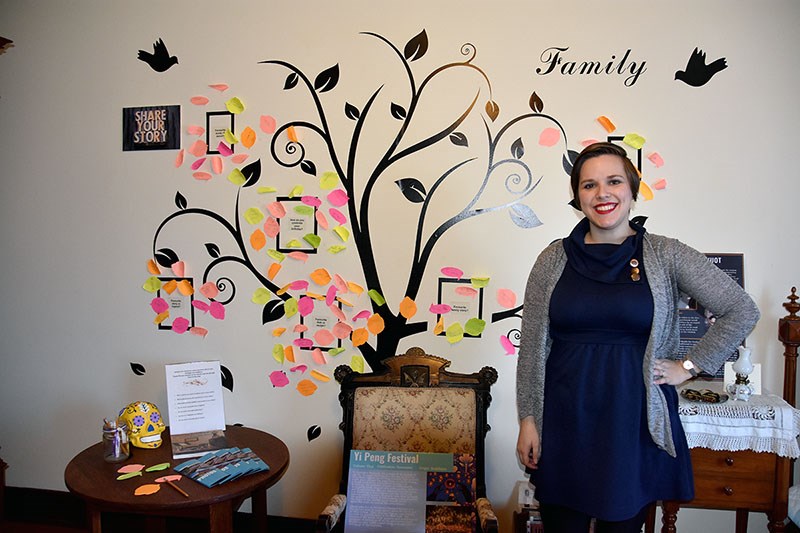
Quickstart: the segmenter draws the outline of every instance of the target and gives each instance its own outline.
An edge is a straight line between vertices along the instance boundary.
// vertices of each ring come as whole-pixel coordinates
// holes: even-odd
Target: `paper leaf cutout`
[[[516,352],[516,348],[507,336],[501,334],[500,341],[501,345],[505,351],[506,355],[514,355]]]
[[[308,428],[307,433],[307,438],[310,443],[313,439],[314,440],[320,436],[322,431],[319,425],[313,425]]]
[[[425,30],[423,29],[420,33],[407,42],[404,48],[404,56],[408,61],[412,62],[424,56],[428,48],[428,38]]]
[[[357,347],[367,342],[369,334],[365,328],[359,328],[354,330],[351,337],[351,341],[354,347]]]
[[[453,344],[461,341],[464,337],[464,332],[463,328],[460,323],[456,322],[447,327],[445,332],[448,343]]]
[[[382,316],[375,312],[367,321],[367,328],[373,335],[377,335],[381,333],[385,328],[385,322]]]
[[[171,475],[163,476],[158,478],[155,480],[157,483],[161,483],[176,482],[181,480],[182,479],[182,475],[178,474],[173,474]]]
[[[443,267],[440,271],[443,275],[449,277],[457,279],[461,279],[464,274],[463,270],[456,267]]]
[[[145,465],[141,464],[129,464],[123,466],[117,470],[117,473],[126,473],[139,472],[145,468]]]
[[[259,127],[264,133],[271,134],[275,132],[277,127],[277,123],[275,118],[271,116],[267,115],[262,115],[260,118],[260,122]]]
[[[280,364],[283,364],[285,357],[285,353],[284,348],[282,344],[277,344],[273,346],[272,353],[273,358]]]
[[[137,488],[134,493],[136,496],[151,495],[157,493],[161,488],[161,484],[146,484]]]
[[[605,116],[600,116],[596,119],[601,125],[608,133],[612,133],[616,130],[616,126],[614,125],[612,121]]]
[[[152,472],[165,470],[171,467],[169,462],[165,462],[163,463],[157,464],[149,467],[145,469],[145,472]]]
[[[364,373],[364,361],[363,357],[354,355],[351,358],[350,366],[353,371],[360,373]]]
[[[326,374],[318,370],[311,370],[310,375],[310,376],[319,381],[324,383],[330,381],[330,377]]]
[[[430,304],[429,311],[433,314],[441,315],[446,314],[452,311],[452,307],[447,304]]]
[[[497,290],[497,300],[500,306],[508,309],[513,309],[516,305],[516,294],[509,289],[502,288]]]
[[[465,323],[464,330],[468,335],[475,337],[480,336],[484,330],[486,325],[485,321],[476,317],[471,318]]]
[[[308,379],[304,379],[297,384],[296,388],[299,393],[304,396],[309,396],[315,393],[318,388],[316,384],[312,381]]]
[[[406,199],[414,203],[423,203],[427,195],[427,192],[423,184],[418,180],[414,178],[403,178],[396,181],[395,182]]]
[[[269,376],[270,381],[274,387],[282,388],[289,384],[289,380],[286,374],[282,371],[277,370],[270,373]]]
[[[374,303],[379,306],[383,306],[386,302],[383,296],[375,289],[371,289],[367,292],[369,296]]]
[[[141,469],[137,469],[137,470],[121,474],[121,475],[117,476],[116,480],[124,480],[143,475]]]
[[[233,97],[226,102],[225,106],[228,111],[233,114],[239,114],[243,112],[245,108],[243,102],[237,97]]]
[[[406,296],[401,302],[399,307],[400,315],[407,319],[411,319],[415,315],[417,311],[417,306],[415,302],[410,297]]]

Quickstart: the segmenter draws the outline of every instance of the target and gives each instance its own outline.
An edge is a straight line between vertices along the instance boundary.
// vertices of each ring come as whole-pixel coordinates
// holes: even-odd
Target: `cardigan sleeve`
[[[728,275],[710,262],[705,255],[677,240],[672,240],[673,271],[678,290],[690,296],[714,315],[715,321],[698,343],[689,350],[686,356],[707,373],[715,373],[742,342],[752,331],[760,316],[759,310],[750,296]]]

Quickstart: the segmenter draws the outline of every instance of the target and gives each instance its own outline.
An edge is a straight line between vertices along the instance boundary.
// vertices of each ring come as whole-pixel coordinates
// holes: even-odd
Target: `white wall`
[[[311,76],[338,62],[342,70],[341,85],[324,97],[332,109],[341,109],[345,100],[361,105],[379,85],[386,83],[381,102],[408,100],[397,63],[383,44],[358,32],[375,31],[399,47],[424,28],[431,43],[426,57],[412,65],[418,78],[446,62],[461,60],[460,45],[472,42],[502,111],[498,124],[529,111],[528,98],[534,90],[565,128],[571,150],[583,139],[605,135],[594,117],[608,114],[623,133],[633,131],[647,138],[645,153],[660,151],[667,164],[657,171],[645,160],[645,179],[668,178],[668,188],[635,208],[652,232],[671,234],[705,252],[744,252],[747,286],[764,315],[749,341],[769,389],[781,391],[782,351],[774,332],[790,287],[797,283],[796,168],[789,156],[798,147],[797,65],[799,6],[795,1],[633,2],[595,3],[516,1],[299,2],[58,2],[1,0],[0,34],[16,43],[0,57],[0,246],[2,250],[0,328],[0,442],[10,485],[63,489],[63,470],[70,457],[99,438],[100,421],[134,399],[147,399],[165,408],[163,363],[218,358],[235,374],[235,392],[225,391],[226,418],[274,433],[290,445],[291,469],[269,493],[270,514],[313,517],[337,485],[340,435],[335,383],[324,384],[308,399],[289,388],[273,389],[266,375],[279,367],[271,358],[273,338],[248,296],[257,286],[249,275],[234,272],[242,296],[229,306],[226,321],[201,323],[212,331],[205,340],[155,330],[143,285],[155,227],[172,212],[177,189],[194,204],[230,215],[235,189],[220,176],[208,183],[194,182],[187,168],[174,169],[175,152],[121,152],[122,107],[182,104],[184,126],[203,116],[188,98],[201,93],[225,101],[206,85],[226,82],[249,108],[242,118],[256,127],[259,114],[272,114],[282,121],[310,116],[308,101],[281,90],[286,72],[256,62],[275,58],[293,63]],[[424,309],[434,300],[438,268],[455,264],[470,274],[492,276],[486,314],[500,310],[492,296],[500,286],[522,293],[529,266],[543,245],[567,233],[577,219],[567,206],[568,188],[557,158],[540,162],[545,177],[528,202],[545,224],[532,230],[519,229],[502,213],[471,220],[453,230],[434,254],[419,300]],[[500,373],[491,408],[488,447],[488,489],[508,532],[515,482],[523,477],[515,457],[514,357],[504,356],[497,339],[512,323],[489,324],[483,338],[451,345],[429,332],[403,341],[401,349],[417,344],[450,359],[458,372],[493,365]],[[453,150],[444,150],[400,166],[376,192],[373,228],[390,303],[402,298],[408,245],[397,228],[407,210],[390,182],[406,175],[430,179]],[[631,60],[647,62],[646,70],[632,87],[623,86],[623,76],[537,76],[543,49],[568,45],[572,59],[606,61],[631,49]],[[480,90],[479,109],[487,97],[487,86],[474,77],[456,76],[439,85],[417,126],[430,129],[450,120],[449,109]],[[696,45],[706,50],[710,59],[726,56],[729,66],[703,87],[694,89],[672,79]],[[678,524],[690,531],[724,532],[732,529],[733,513],[685,510]],[[161,36],[181,63],[158,75],[136,59],[136,52]],[[193,276],[201,273],[207,228],[197,224],[171,236],[171,244],[195,243],[184,254]],[[269,165],[266,138],[257,144],[270,182],[285,189],[303,180],[302,173]],[[316,264],[357,280],[359,260],[352,250],[341,257],[320,256]],[[372,154],[397,123],[388,117],[372,128],[361,149]],[[486,158],[479,141],[480,122],[469,125],[474,155]],[[324,428],[320,438],[308,443],[305,430],[314,423]],[[338,112],[331,125],[345,132],[352,124]],[[765,518],[753,516],[749,531],[764,530]],[[132,360],[148,368],[144,377],[131,373]],[[462,202],[465,191],[452,189],[452,198]]]

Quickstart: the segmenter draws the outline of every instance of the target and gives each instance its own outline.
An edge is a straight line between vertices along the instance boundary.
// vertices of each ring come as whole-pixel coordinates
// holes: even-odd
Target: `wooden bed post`
[[[788,302],[783,303],[784,308],[790,313],[786,317],[779,319],[778,328],[778,338],[783,343],[785,348],[784,355],[785,359],[784,370],[784,384],[783,397],[791,406],[796,407],[796,379],[798,348],[800,345],[800,317],[796,314],[800,309],[800,305],[797,301],[799,297],[796,294],[796,287],[792,287],[791,293],[787,298]]]

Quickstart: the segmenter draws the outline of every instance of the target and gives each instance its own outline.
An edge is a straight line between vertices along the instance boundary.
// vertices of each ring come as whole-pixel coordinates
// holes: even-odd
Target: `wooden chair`
[[[491,401],[490,388],[498,379],[495,368],[484,367],[477,373],[465,374],[446,371],[450,361],[425,353],[421,348],[411,348],[406,353],[384,359],[385,371],[360,374],[343,365],[336,368],[334,375],[341,386],[339,398],[343,411],[343,419],[339,427],[343,432],[342,478],[338,492],[317,519],[316,531],[325,532],[343,529],[351,450],[367,450],[471,454],[476,464],[475,505],[477,532],[497,533],[497,519],[486,495],[485,478],[485,436],[490,428],[487,422],[487,411]]]

